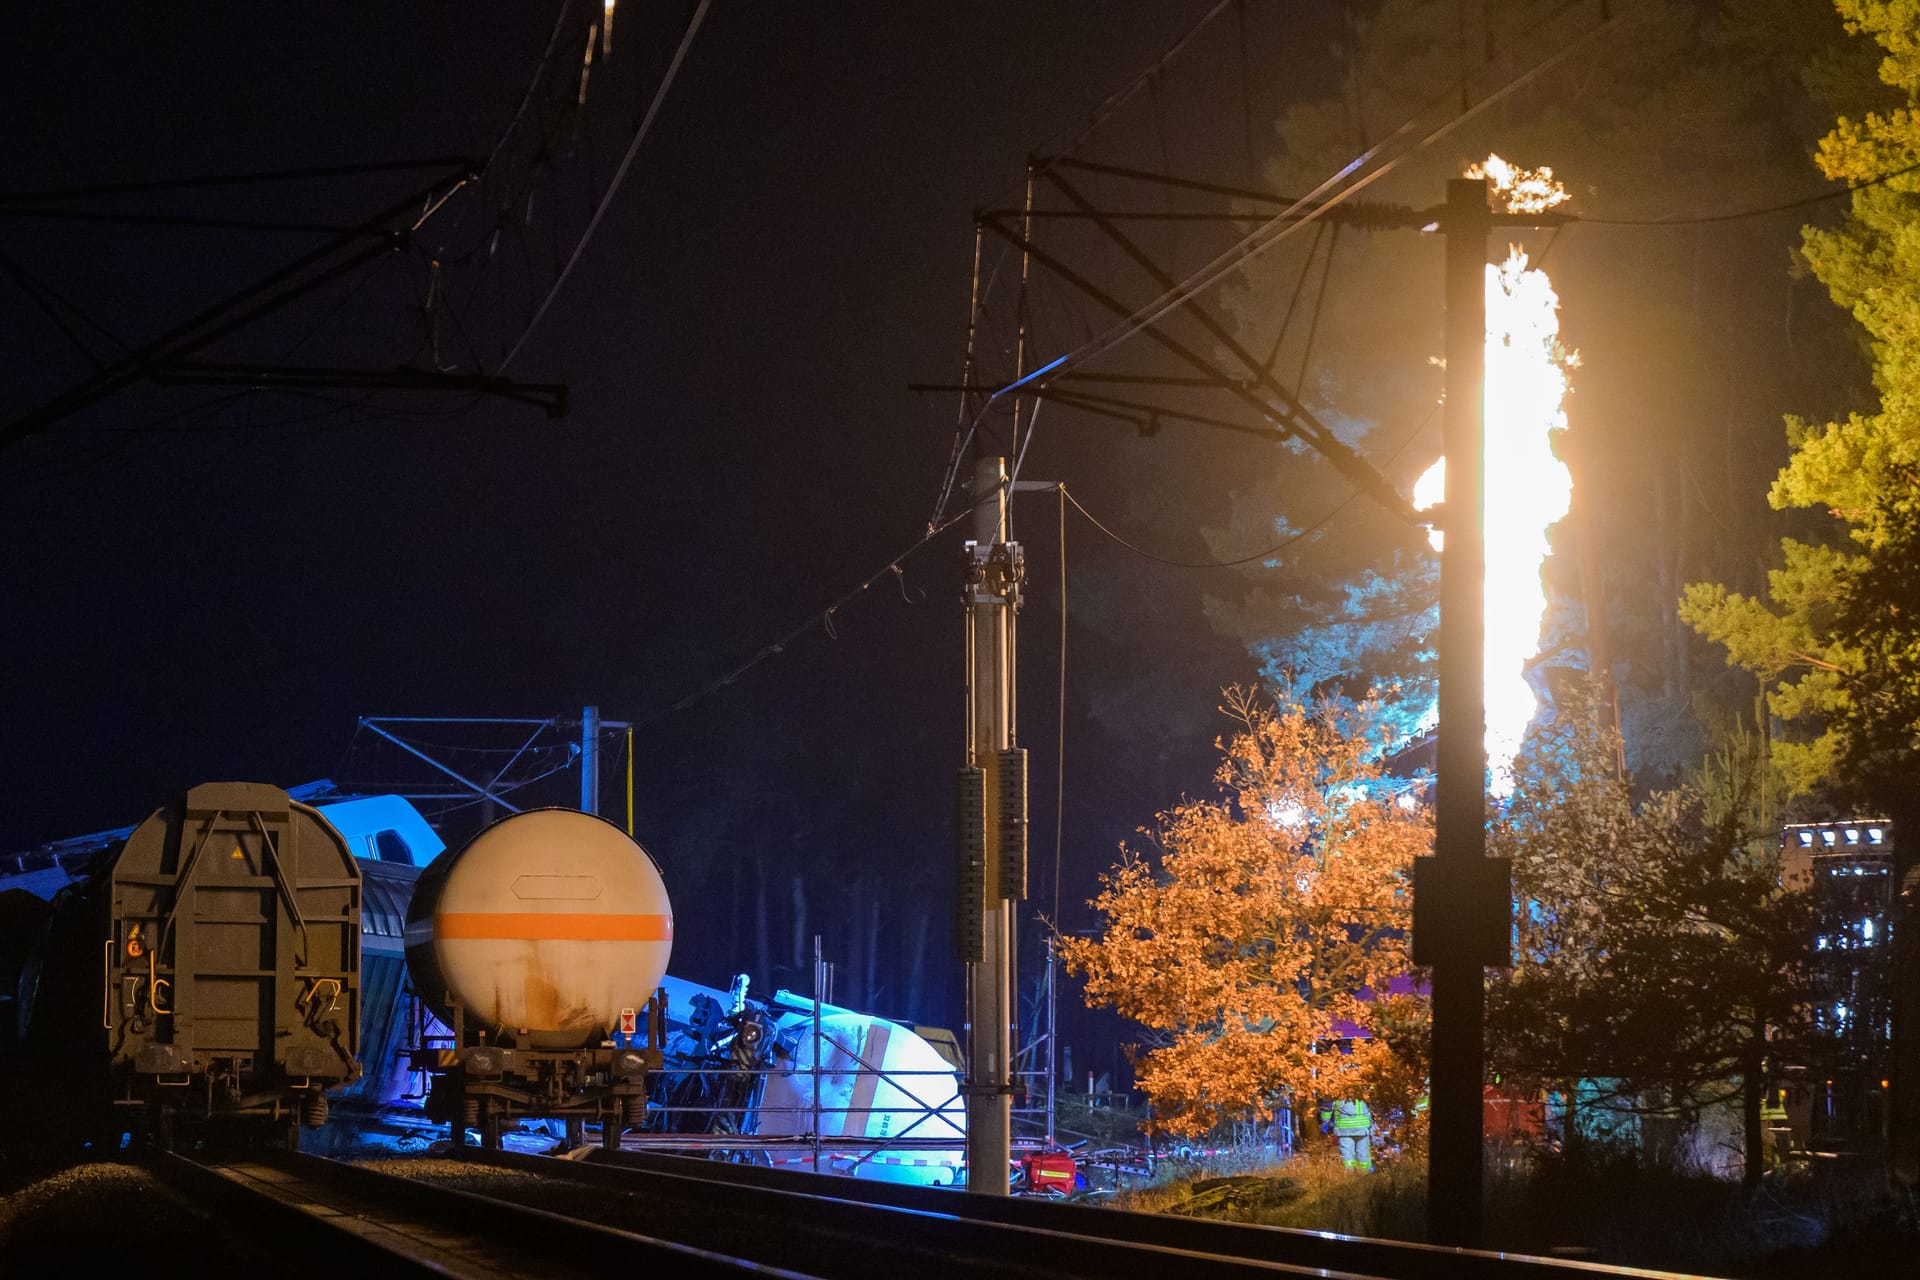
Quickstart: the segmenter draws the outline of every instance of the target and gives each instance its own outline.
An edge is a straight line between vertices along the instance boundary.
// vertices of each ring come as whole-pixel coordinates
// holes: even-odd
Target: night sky
[[[889,916],[950,885],[950,784],[962,747],[959,544],[950,534],[780,654],[678,713],[667,709],[819,611],[920,536],[952,441],[954,397],[910,394],[907,383],[956,379],[964,330],[974,207],[1016,198],[1028,149],[1084,129],[1091,107],[1155,59],[1212,4],[1207,0],[1066,4],[749,3],[719,0],[607,220],[511,372],[571,386],[572,414],[554,423],[522,404],[390,393],[357,406],[261,394],[169,422],[220,392],[139,386],[0,456],[5,536],[3,849],[131,821],[202,779],[375,781],[353,726],[360,715],[573,716],[584,702],[638,722],[638,829],[675,886],[687,976],[719,981],[737,960],[695,940],[747,865],[773,876],[872,874]],[[487,151],[512,115],[556,12],[426,3],[348,7],[90,5],[17,8],[4,19],[8,191]],[[1118,841],[1165,804],[1208,786],[1211,694],[1252,671],[1242,646],[1208,628],[1197,577],[1130,558],[1070,526],[1064,905],[1077,907]],[[311,237],[0,218],[0,252],[117,337],[139,340],[314,241]],[[1251,104],[1242,104],[1233,23],[1098,137],[1105,157],[1199,171],[1240,162],[1243,106],[1263,140],[1288,93],[1323,91],[1330,73],[1308,4],[1250,6]],[[1273,458],[1258,444],[1170,434],[1154,440],[1061,417],[1041,430],[1024,475],[1068,481],[1087,505],[1163,552],[1195,555],[1235,473]],[[387,259],[205,354],[205,358],[386,366],[419,358],[424,254]],[[1059,590],[1051,497],[1021,500],[1035,571],[1023,632],[1022,737],[1033,749],[1035,889],[1051,893]],[[422,175],[388,174],[90,206],[349,223],[394,199]],[[88,366],[18,287],[5,285],[4,401],[12,416],[85,376]],[[642,101],[692,5],[623,6],[599,91]],[[604,183],[624,137],[617,130],[557,160],[585,190]],[[504,284],[481,299],[505,333],[533,294]]]

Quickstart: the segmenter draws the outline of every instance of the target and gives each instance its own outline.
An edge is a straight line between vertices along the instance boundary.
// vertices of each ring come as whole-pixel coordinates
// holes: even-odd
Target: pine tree
[[[1774,746],[1788,783],[1802,793],[1851,783],[1894,820],[1896,885],[1908,884],[1920,846],[1920,799],[1910,781],[1920,758],[1920,589],[1913,566],[1920,549],[1915,483],[1920,471],[1920,172],[1920,0],[1835,0],[1850,32],[1880,45],[1878,103],[1844,115],[1819,143],[1815,160],[1825,177],[1854,185],[1849,214],[1835,227],[1804,231],[1801,259],[1858,323],[1872,359],[1877,406],[1820,425],[1788,419],[1792,455],[1768,495],[1775,508],[1825,512],[1833,521],[1830,541],[1785,540],[1764,600],[1729,591],[1720,584],[1694,584],[1686,590],[1682,616],[1762,681],[1769,710],[1788,730]],[[1915,906],[1910,889],[1895,909],[1894,1168],[1905,1181],[1920,1180],[1920,999]]]

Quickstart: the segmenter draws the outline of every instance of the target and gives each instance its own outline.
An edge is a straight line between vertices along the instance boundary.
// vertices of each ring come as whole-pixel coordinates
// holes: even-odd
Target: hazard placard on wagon
[[[621,1009],[619,1017],[619,1029],[621,1034],[630,1037],[636,1035],[636,1009],[631,1007]]]

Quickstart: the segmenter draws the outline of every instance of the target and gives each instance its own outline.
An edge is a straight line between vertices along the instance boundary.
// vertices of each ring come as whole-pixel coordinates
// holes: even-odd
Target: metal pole
[[[812,1138],[812,1172],[820,1173],[821,1138],[820,1131],[820,1065],[822,1030],[823,977],[824,966],[821,936],[816,934],[813,939],[813,959],[814,999],[813,1006],[811,1094],[812,1104],[811,1130]]]
[[[599,714],[597,706],[586,706],[583,710],[581,724],[581,811],[590,814],[598,814],[599,780],[598,739],[599,735]]]
[[[1047,1022],[1046,1041],[1046,1113],[1045,1148],[1050,1152],[1056,1149],[1056,1036],[1055,951],[1053,941],[1049,936],[1046,951]]]
[[[1002,872],[999,781],[1002,752],[1011,745],[1010,664],[1014,606],[1018,596],[1017,550],[1006,542],[1007,477],[1004,458],[992,457],[977,461],[973,489],[976,506],[973,541],[968,544],[967,623],[971,656],[969,718],[971,763],[985,773],[986,846],[978,959],[967,967],[971,1015],[968,1030],[968,1190],[984,1194],[1007,1196],[1011,1148],[1011,1099],[1013,907]]]
[[[1432,1014],[1431,1134],[1428,1191],[1429,1238],[1436,1243],[1473,1247],[1481,1238],[1483,1203],[1484,964],[1493,963],[1476,944],[1485,944],[1492,903],[1485,854],[1483,402],[1487,241],[1492,223],[1484,179],[1449,181],[1446,216],[1446,361],[1444,546],[1441,559],[1436,822],[1435,856],[1428,867],[1416,867],[1416,963],[1431,964]]]

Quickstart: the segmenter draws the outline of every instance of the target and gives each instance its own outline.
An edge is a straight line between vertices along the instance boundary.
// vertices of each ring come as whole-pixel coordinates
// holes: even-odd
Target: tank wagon
[[[518,813],[491,825],[458,849],[439,856],[419,878],[408,907],[405,932],[407,972],[424,1009],[451,1029],[449,1041],[413,1050],[412,1066],[429,1074],[428,1116],[451,1124],[457,1139],[473,1126],[487,1148],[499,1147],[504,1126],[523,1118],[562,1118],[576,1134],[587,1123],[599,1123],[604,1145],[617,1146],[622,1129],[644,1123],[649,1073],[660,1067],[664,1002],[654,998],[671,950],[674,923],[664,882],[651,856],[619,828],[595,816],[561,808]]]
[[[670,976],[663,979],[660,995],[666,998],[665,1066],[657,1078],[652,1129],[657,1133],[740,1134],[732,1157],[814,1168],[814,1153],[798,1140],[818,1132],[824,1144],[817,1171],[884,1181],[946,1186],[957,1183],[964,1156],[966,1116],[958,1086],[962,1070],[927,1038],[947,1034],[815,1001],[786,990],[750,998],[748,976],[741,973],[727,993]]]
[[[178,1126],[230,1121],[285,1126],[289,1140],[327,1120],[328,1092],[358,1077],[361,878],[346,842],[316,810],[263,783],[209,783],[190,789],[182,803],[161,809],[136,828],[102,872],[61,892],[20,979],[21,1054],[14,1062],[27,1101],[39,1096],[60,1110],[60,1123],[112,1134],[139,1130],[170,1146]]]

